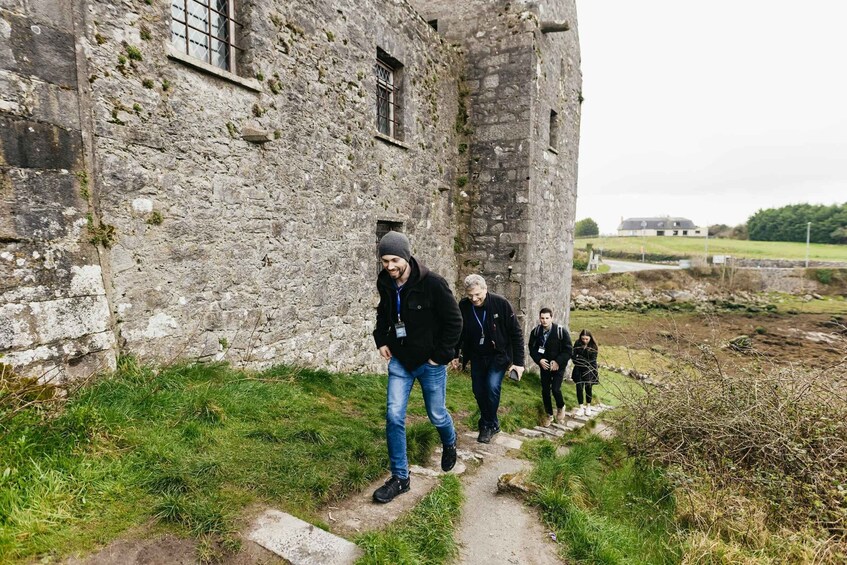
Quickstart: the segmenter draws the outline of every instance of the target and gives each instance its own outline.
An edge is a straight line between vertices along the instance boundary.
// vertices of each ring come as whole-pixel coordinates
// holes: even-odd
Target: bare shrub
[[[59,388],[52,381],[56,379],[45,375],[41,378],[35,377],[27,377],[19,375],[14,371],[11,365],[0,363],[0,430],[5,422],[10,420],[18,414],[30,408],[47,409],[59,403],[63,397]]]
[[[679,485],[709,485],[705,491],[688,488],[681,509],[687,520],[700,529],[725,528],[718,538],[751,546],[766,542],[767,529],[801,531],[808,528],[824,532],[838,552],[843,552],[847,539],[847,386],[844,361],[834,366],[811,369],[795,367],[765,367],[761,361],[740,366],[724,367],[708,346],[679,343],[677,353],[683,361],[675,370],[661,376],[661,387],[648,387],[645,394],[629,399],[617,422],[620,435],[631,451],[679,471]],[[701,503],[705,499],[720,499],[712,506]],[[743,515],[743,520],[728,519],[726,514]],[[745,497],[759,501],[763,504],[745,502]],[[822,549],[820,554],[825,556],[830,549]]]

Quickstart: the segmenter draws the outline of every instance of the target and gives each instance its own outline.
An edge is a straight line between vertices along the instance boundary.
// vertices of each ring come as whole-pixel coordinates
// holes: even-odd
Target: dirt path
[[[551,565],[564,562],[557,556],[557,548],[535,513],[515,496],[498,493],[498,478],[503,474],[527,470],[532,466],[527,461],[513,458],[500,446],[490,446],[484,462],[475,473],[466,475],[463,480],[465,499],[457,539],[460,545],[459,563],[470,565],[508,564]]]

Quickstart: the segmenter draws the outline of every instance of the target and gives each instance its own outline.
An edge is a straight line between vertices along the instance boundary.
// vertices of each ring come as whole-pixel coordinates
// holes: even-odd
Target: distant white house
[[[666,236],[689,237],[706,237],[708,228],[698,227],[688,218],[668,217],[623,218],[618,228],[618,236]]]

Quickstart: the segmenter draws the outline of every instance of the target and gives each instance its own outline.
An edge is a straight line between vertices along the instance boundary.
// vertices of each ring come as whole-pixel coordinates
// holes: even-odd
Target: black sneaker
[[[387,503],[391,501],[397,496],[410,490],[410,478],[401,479],[393,475],[384,485],[376,490],[373,494],[373,501],[381,503]]]
[[[491,428],[489,429],[490,433],[491,438],[492,437],[501,431],[501,429],[499,425],[498,425],[493,428]]]
[[[443,446],[443,449],[441,461],[441,467],[444,472],[450,471],[455,465],[457,457],[456,442],[451,445],[447,446],[448,445]]]
[[[489,443],[491,439],[492,435],[492,431],[489,427],[485,427],[480,430],[477,441],[481,443]]]

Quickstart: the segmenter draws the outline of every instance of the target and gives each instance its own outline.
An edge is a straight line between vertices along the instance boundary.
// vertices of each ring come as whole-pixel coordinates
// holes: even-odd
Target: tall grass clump
[[[547,441],[525,444],[525,451],[537,464],[530,477],[531,484],[538,487],[530,499],[541,509],[543,519],[554,531],[568,557],[576,562],[593,563],[671,563],[678,561],[681,553],[675,534],[674,513],[674,498],[661,470],[645,465],[644,460],[629,457],[619,441],[607,441],[593,435],[587,435],[574,444],[566,455],[558,456],[554,445]]]
[[[460,514],[463,499],[460,480],[454,475],[447,474],[441,478],[441,483],[416,506],[409,514],[383,531],[367,533],[357,538],[356,542],[365,552],[364,556],[357,561],[357,565],[381,564],[410,565],[434,565],[448,562],[457,555],[458,549],[454,536]]]
[[[238,547],[239,512],[251,504],[269,504],[308,519],[322,506],[361,489],[384,474],[387,467],[384,433],[385,376],[351,379],[348,375],[311,372],[282,366],[260,373],[236,370],[224,364],[185,364],[159,368],[145,366],[130,358],[122,358],[115,373],[99,376],[72,390],[55,390],[38,385],[36,380],[14,377],[4,367],[0,387],[0,563],[59,558],[74,551],[90,551],[129,529],[151,524],[197,540],[199,553],[206,556]],[[413,461],[427,460],[437,439],[423,426],[413,433]],[[426,414],[418,398],[410,407],[410,414]]]
[[[732,562],[790,556],[790,562],[839,563],[847,557],[847,386],[844,363],[831,367],[764,366],[761,361],[725,368],[706,346],[700,346],[697,354],[688,355],[678,370],[662,376],[661,385],[629,399],[616,424],[620,437],[630,452],[666,467],[677,488],[677,519],[681,528],[690,533],[685,562]]]

